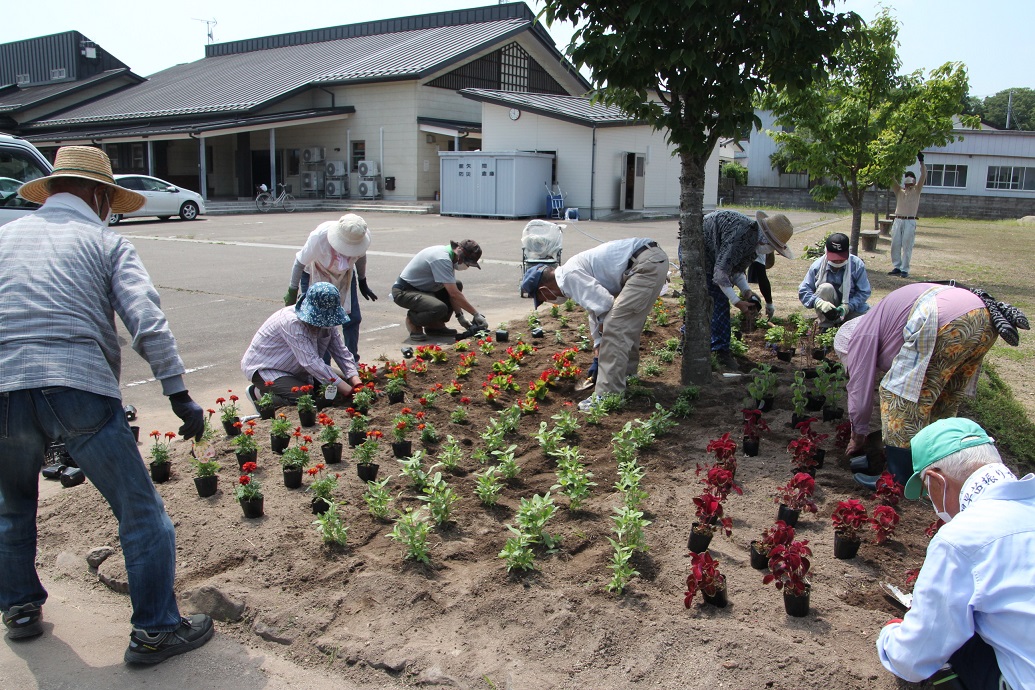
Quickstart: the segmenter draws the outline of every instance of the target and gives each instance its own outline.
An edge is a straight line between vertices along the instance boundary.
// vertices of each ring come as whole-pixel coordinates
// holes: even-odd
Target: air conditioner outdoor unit
[[[326,175],[333,177],[340,177],[346,175],[346,165],[344,161],[338,160],[328,161],[326,165]]]
[[[360,175],[365,177],[369,177],[379,175],[378,163],[375,161],[364,160],[359,162],[358,170]]]
[[[303,191],[317,191],[323,188],[324,184],[324,177],[322,172],[313,172],[307,171],[302,173],[302,187]]]
[[[311,147],[303,150],[303,162],[308,163],[316,163],[324,160],[324,149],[321,147]]]
[[[361,180],[358,185],[359,195],[362,197],[376,197],[378,194],[378,186],[376,181],[372,180]]]
[[[324,187],[324,192],[326,197],[339,197],[343,195],[344,185],[342,180],[326,180]]]

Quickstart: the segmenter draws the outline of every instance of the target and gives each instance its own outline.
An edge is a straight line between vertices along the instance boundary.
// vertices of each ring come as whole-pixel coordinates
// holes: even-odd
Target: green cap
[[[976,422],[966,418],[949,418],[936,421],[918,432],[913,438],[910,444],[914,473],[906,482],[904,494],[907,499],[915,500],[921,497],[925,490],[920,476],[924,470],[938,461],[963,449],[995,442]]]

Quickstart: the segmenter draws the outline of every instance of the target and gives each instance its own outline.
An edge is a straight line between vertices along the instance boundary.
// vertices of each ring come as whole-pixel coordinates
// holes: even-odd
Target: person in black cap
[[[575,255],[558,268],[536,265],[527,270],[521,283],[521,295],[533,298],[534,309],[542,302],[560,303],[569,297],[587,310],[591,333],[598,356],[598,373],[594,395],[579,403],[579,409],[586,412],[595,400],[607,394],[625,392],[627,377],[635,375],[638,369],[640,337],[647,317],[665,285],[668,273],[668,255],[650,238],[628,238],[609,242]]]
[[[803,306],[816,310],[820,327],[838,326],[846,321],[866,313],[869,308],[867,301],[872,293],[864,261],[857,256],[850,254],[848,237],[842,233],[833,233],[826,239],[826,253],[813,262],[799,287],[799,298]]]
[[[472,266],[480,269],[479,260],[483,253],[478,243],[471,239],[466,239],[459,242],[451,241],[448,246],[438,245],[424,249],[417,253],[404,269],[392,287],[392,295],[396,304],[408,310],[405,323],[411,340],[424,341],[429,336],[455,337],[458,331],[446,327],[446,323],[455,312],[460,325],[469,326],[463,315],[464,311],[471,313],[473,326],[478,329],[488,329],[488,321],[470,302],[462,292],[462,284],[456,280],[456,271],[462,271]]]

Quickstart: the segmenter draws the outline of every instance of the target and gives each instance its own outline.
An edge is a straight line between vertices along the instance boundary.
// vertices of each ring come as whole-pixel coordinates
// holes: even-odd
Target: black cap
[[[833,233],[827,239],[825,244],[828,259],[836,261],[844,261],[848,259],[850,251],[850,242],[848,237],[842,233]]]

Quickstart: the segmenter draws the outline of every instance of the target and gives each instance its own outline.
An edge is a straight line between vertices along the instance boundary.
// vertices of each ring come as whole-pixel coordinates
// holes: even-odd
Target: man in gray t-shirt
[[[451,241],[448,246],[441,245],[429,247],[418,252],[403,270],[392,289],[394,302],[407,310],[406,325],[411,340],[420,341],[426,340],[428,335],[452,337],[456,335],[456,331],[446,327],[446,323],[454,312],[459,320],[464,325],[463,311],[471,313],[475,327],[487,328],[488,322],[467,299],[462,292],[462,284],[456,280],[455,272],[465,270],[470,266],[481,268],[478,262],[483,252],[474,240],[467,239],[460,242]]]

